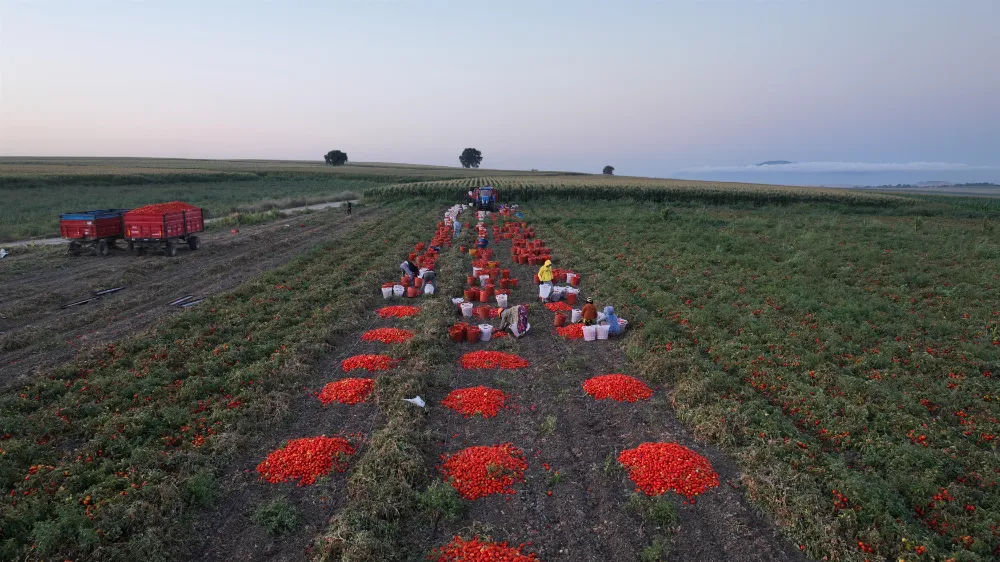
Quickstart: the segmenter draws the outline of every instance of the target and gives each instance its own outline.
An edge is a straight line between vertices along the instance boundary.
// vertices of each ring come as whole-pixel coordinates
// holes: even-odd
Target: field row
[[[626,205],[597,209],[576,203],[539,205],[537,224],[568,257],[568,266],[597,272],[584,280],[595,284],[602,298],[629,303],[619,313],[638,322],[643,338],[629,346],[630,359],[646,374],[675,387],[677,414],[699,434],[722,444],[744,464],[747,493],[774,513],[789,534],[811,556],[858,561],[873,553],[897,559],[987,560],[1000,551],[1000,465],[997,461],[1000,407],[998,314],[996,303],[998,245],[978,221],[904,219],[858,215],[805,206],[751,210],[702,210]]]

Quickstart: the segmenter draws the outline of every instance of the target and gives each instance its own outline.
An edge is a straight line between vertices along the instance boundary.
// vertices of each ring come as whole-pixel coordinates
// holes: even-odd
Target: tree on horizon
[[[330,150],[324,157],[326,164],[335,166],[339,166],[345,164],[348,160],[348,154],[339,150]]]
[[[603,174],[606,175],[613,175],[614,170],[613,166],[608,165],[603,168]]]
[[[483,158],[481,153],[478,149],[472,148],[465,148],[459,158],[460,162],[464,168],[476,168],[478,169]]]

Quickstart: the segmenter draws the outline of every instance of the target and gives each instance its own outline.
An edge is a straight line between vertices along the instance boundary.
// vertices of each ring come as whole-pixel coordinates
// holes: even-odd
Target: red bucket
[[[508,269],[503,269],[501,272],[501,278],[504,279],[509,279],[510,275],[510,270]]]
[[[421,278],[415,278],[414,281],[414,287],[418,288],[421,287],[422,287],[423,281],[423,279]]]
[[[467,325],[461,324],[457,324],[449,328],[449,336],[451,340],[458,343],[462,342],[465,338],[466,334],[466,329]]]
[[[540,284],[540,280],[538,274],[534,274],[533,281],[535,285],[539,285]]]
[[[469,302],[473,302],[479,299],[479,291],[476,289],[466,289],[464,292],[465,301]]]
[[[509,289],[509,279],[505,278],[501,278],[503,279],[500,279],[500,288],[503,289]]]
[[[554,323],[555,327],[562,327],[566,325],[568,320],[566,316],[560,313],[556,313],[554,319]]]
[[[471,286],[475,285],[477,280],[478,279],[474,276],[471,275],[467,276],[467,284]]]
[[[571,305],[577,303],[577,294],[575,293],[567,293],[566,295],[566,299],[567,303]]]
[[[579,285],[580,281],[580,275],[577,274],[570,283],[572,287],[576,287]]]
[[[474,326],[469,326],[465,331],[465,335],[467,343],[475,343],[479,341],[481,335],[481,331],[478,327]]]
[[[420,292],[420,290],[415,287],[407,287],[407,297],[412,298],[419,296]]]
[[[514,278],[513,278],[509,280],[509,284],[510,288],[516,288],[518,285],[518,279]]]

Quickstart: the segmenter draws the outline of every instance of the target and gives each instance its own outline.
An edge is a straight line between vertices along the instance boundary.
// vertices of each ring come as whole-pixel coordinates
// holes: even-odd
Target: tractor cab
[[[482,186],[475,191],[476,205],[477,210],[496,211],[496,190],[491,186]]]

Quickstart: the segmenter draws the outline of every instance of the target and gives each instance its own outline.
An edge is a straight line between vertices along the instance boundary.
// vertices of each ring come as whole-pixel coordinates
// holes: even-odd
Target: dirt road
[[[338,212],[323,212],[240,229],[237,235],[228,231],[204,233],[199,251],[180,248],[175,258],[159,255],[135,256],[121,250],[106,258],[87,256],[74,258],[55,251],[11,255],[4,259],[0,282],[0,389],[23,381],[33,370],[70,359],[78,350],[112,341],[148,328],[160,319],[182,309],[167,304],[186,295],[203,297],[227,290],[264,271],[280,266],[312,246],[332,237],[341,236],[360,228],[380,214],[380,210],[358,208],[350,217]],[[125,289],[86,304],[64,309],[63,305],[92,296],[96,292],[121,286]]]

